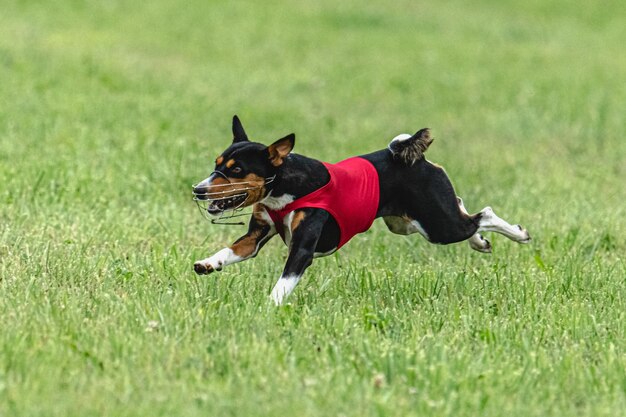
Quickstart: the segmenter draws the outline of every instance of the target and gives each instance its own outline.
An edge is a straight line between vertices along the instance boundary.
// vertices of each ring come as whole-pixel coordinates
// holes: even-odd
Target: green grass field
[[[626,65],[624,1],[588,2],[560,1],[289,2],[169,1],[3,0],[0,15],[0,416],[613,416],[626,415],[626,140]],[[489,234],[495,253],[483,256],[464,244],[434,247],[420,237],[391,235],[380,220],[335,255],[315,261],[286,307],[274,308],[267,297],[283,267],[287,250],[277,237],[254,259],[207,277],[196,277],[191,265],[244,234],[245,227],[212,226],[200,216],[191,199],[191,184],[207,176],[217,155],[229,144],[231,115],[238,113],[252,138],[267,143],[295,131],[298,151],[330,162],[382,148],[397,134],[430,126],[436,139],[427,158],[444,165],[471,213],[490,204],[502,218],[526,226],[535,240],[526,246]]]

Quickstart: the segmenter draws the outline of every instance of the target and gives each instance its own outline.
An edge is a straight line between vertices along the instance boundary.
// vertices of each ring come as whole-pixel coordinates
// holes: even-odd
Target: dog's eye
[[[239,167],[234,167],[233,169],[232,167],[232,172],[236,174],[241,172],[243,170]]]

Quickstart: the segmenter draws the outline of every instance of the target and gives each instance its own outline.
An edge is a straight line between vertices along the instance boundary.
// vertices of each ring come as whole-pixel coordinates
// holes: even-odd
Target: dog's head
[[[209,177],[193,187],[194,200],[208,203],[206,209],[210,215],[218,215],[227,210],[233,210],[251,205],[260,201],[271,191],[271,185],[284,159],[291,151],[295,143],[295,135],[291,134],[279,140],[268,146],[250,141],[238,117],[234,115],[232,127],[233,140],[231,145],[215,159],[215,168]]]

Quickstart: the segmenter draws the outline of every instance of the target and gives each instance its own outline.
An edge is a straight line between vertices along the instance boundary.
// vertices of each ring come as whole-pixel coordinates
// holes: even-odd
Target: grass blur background
[[[626,7],[623,2],[526,1],[314,2],[3,0],[0,15],[0,339],[0,415],[15,416],[116,415],[428,415],[471,416],[620,415],[626,407],[626,266],[624,103],[626,99]],[[271,308],[266,297],[282,269],[287,250],[277,238],[255,259],[208,277],[195,277],[191,265],[239,237],[246,228],[208,225],[190,200],[190,186],[210,173],[213,159],[229,144],[231,115],[238,114],[252,139],[267,143],[293,131],[297,137],[296,151],[330,162],[382,148],[394,135],[430,126],[436,139],[427,157],[445,166],[470,212],[490,204],[504,219],[527,226],[535,241],[521,247],[499,236],[489,236],[495,253],[481,256],[464,245],[431,246],[419,237],[391,236],[379,222],[335,255],[315,261],[286,308]]]

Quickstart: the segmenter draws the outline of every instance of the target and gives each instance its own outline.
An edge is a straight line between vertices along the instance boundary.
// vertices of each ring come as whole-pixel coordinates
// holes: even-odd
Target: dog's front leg
[[[271,298],[276,305],[281,305],[286,297],[291,293],[299,281],[307,267],[311,265],[314,255],[316,246],[322,232],[324,225],[328,219],[329,213],[321,209],[301,209],[295,211],[290,225],[291,235],[291,239],[288,258],[282,274],[271,293]]]
[[[267,214],[263,210],[255,211],[250,221],[248,232],[243,236],[236,240],[234,244],[217,252],[212,256],[194,263],[194,269],[197,274],[209,274],[215,271],[219,271],[224,267],[228,265],[246,260],[254,257],[267,241],[277,233],[273,223]]]

